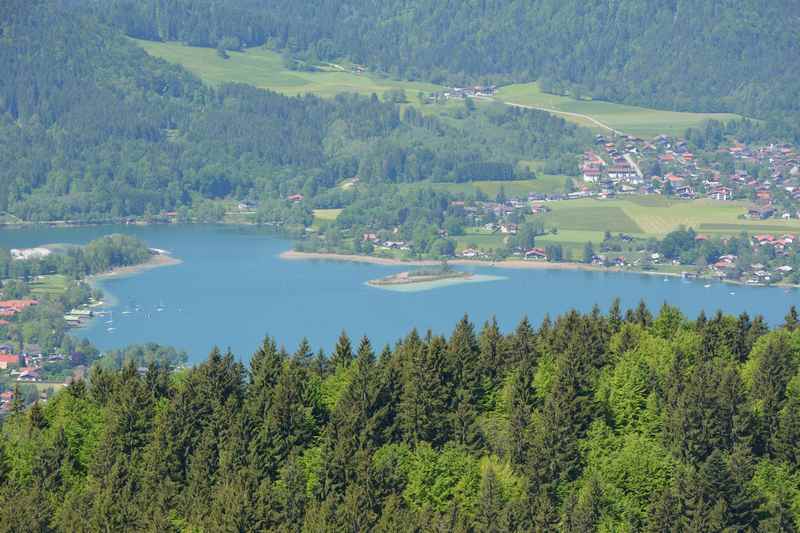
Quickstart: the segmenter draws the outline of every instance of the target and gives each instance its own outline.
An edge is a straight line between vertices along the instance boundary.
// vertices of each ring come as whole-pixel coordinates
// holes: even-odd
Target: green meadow
[[[332,65],[324,66],[322,70],[310,72],[288,70],[284,65],[280,54],[264,48],[254,48],[239,52],[230,51],[228,60],[219,57],[215,49],[189,46],[180,43],[133,40],[150,55],[181,65],[208,83],[217,84],[228,82],[243,83],[293,96],[310,93],[329,98],[341,92],[353,92],[361,94],[381,94],[390,89],[404,89],[411,100],[418,91],[427,92],[442,91],[443,87],[428,83],[393,80],[369,74],[356,74]],[[700,125],[709,118],[724,121],[741,117],[735,114],[719,113],[695,113],[664,111],[599,101],[583,100],[543,93],[536,82],[510,85],[498,89],[496,100],[509,103],[549,109],[570,121],[600,131],[604,130],[588,116],[607,126],[626,133],[648,137],[663,134],[682,135],[686,128]],[[442,113],[441,106],[421,106],[424,111]],[[453,102],[460,107],[461,102]]]
[[[548,109],[561,114],[565,119],[599,131],[603,129],[595,123],[583,116],[569,115],[572,113],[593,118],[605,125],[628,134],[646,137],[651,137],[661,134],[682,135],[687,128],[700,126],[709,119],[725,121],[742,118],[738,115],[727,113],[697,113],[665,111],[600,101],[586,100],[578,100],[570,97],[548,94],[541,91],[536,82],[510,85],[500,88],[495,98],[505,102]]]
[[[539,175],[536,179],[505,181],[480,181],[460,183],[446,183],[422,182],[400,185],[405,189],[428,187],[440,191],[445,191],[456,194],[468,194],[480,190],[493,200],[502,189],[507,196],[525,197],[529,193],[552,193],[563,192],[567,176],[555,175]]]
[[[719,202],[705,199],[690,201],[676,200],[655,196],[605,200],[587,199],[553,202],[548,203],[552,211],[542,215],[528,215],[528,221],[539,220],[544,221],[546,229],[557,228],[556,233],[548,233],[537,238],[537,245],[560,244],[574,257],[579,257],[586,242],[598,244],[602,241],[606,230],[616,233],[625,233],[638,238],[661,237],[681,226],[692,227],[699,233],[711,236],[735,235],[743,231],[750,234],[761,233],[800,233],[800,220],[750,220],[739,217],[745,212],[747,204],[742,202]],[[502,247],[506,236],[499,233],[489,234],[479,230],[469,229],[467,235],[456,237],[459,251],[471,246],[487,249]]]
[[[332,97],[339,93],[350,92],[365,94],[381,94],[390,89],[404,89],[410,98],[419,91],[428,92],[441,90],[441,87],[432,84],[400,81],[343,71],[332,66],[322,71],[307,72],[290,70],[285,67],[279,53],[262,48],[254,48],[241,52],[230,51],[228,60],[221,58],[214,49],[188,46],[178,43],[135,40],[148,54],[182,66],[208,83],[219,84],[226,82],[243,83],[289,95],[312,93],[324,97]]]
[[[51,295],[57,295],[63,293],[66,289],[68,283],[68,279],[65,275],[56,274],[54,275],[50,275],[42,276],[30,283],[31,290],[36,296]]]
[[[563,230],[587,230],[623,232],[638,236],[649,236],[660,237],[681,226],[693,227],[696,231],[711,235],[731,235],[744,231],[749,233],[762,232],[800,232],[800,220],[751,220],[740,218],[747,210],[747,202],[718,202],[713,200],[701,199],[691,201],[677,200],[653,196],[606,200],[585,199],[551,203],[552,212],[541,216],[544,220],[559,228],[559,233]]]

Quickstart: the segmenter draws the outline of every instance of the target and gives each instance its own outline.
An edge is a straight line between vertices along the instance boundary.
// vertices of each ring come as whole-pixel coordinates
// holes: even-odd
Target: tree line
[[[448,336],[412,331],[394,345],[376,348],[366,336],[354,343],[344,332],[331,353],[316,352],[304,340],[292,354],[268,337],[244,366],[234,355],[214,349],[203,364],[176,372],[153,362],[143,375],[131,363],[117,371],[94,367],[88,380],[74,383],[46,404],[17,410],[2,427],[0,449],[0,524],[8,531],[188,530],[235,531],[795,531],[798,524],[800,416],[800,335],[797,312],[792,307],[783,325],[770,329],[760,317],[699,314],[693,321],[666,304],[655,315],[643,304],[623,312],[617,300],[607,313],[572,311],[534,326],[525,318],[508,334],[492,319],[478,329],[465,316]]]
[[[82,279],[86,276],[110,271],[115,268],[140,264],[149,260],[153,254],[142,240],[132,236],[117,234],[112,234],[95,239],[83,246],[67,246],[43,257],[24,259],[13,258],[9,250],[0,249],[0,280],[5,280],[9,282],[28,281],[37,276],[55,274],[63,274],[77,280]]]
[[[661,2],[654,0],[628,0],[587,4],[579,0],[508,0],[473,3],[443,3],[430,0],[403,2],[382,2],[313,0],[300,5],[290,0],[265,3],[249,0],[221,4],[208,0],[147,0],[142,2],[82,0],[106,21],[137,37],[154,40],[176,40],[197,46],[219,46],[223,41],[268,46],[310,61],[348,59],[396,77],[457,85],[472,83],[539,80],[543,90],[553,92],[667,109],[698,111],[732,111],[772,121],[784,135],[799,135],[793,119],[799,111],[800,81],[791,73],[798,64],[800,46],[793,22],[800,14],[800,5],[790,1],[773,2],[766,6],[755,0],[723,4],[692,0]]]
[[[403,110],[391,99],[343,94],[329,100],[312,96],[290,97],[244,85],[207,86],[181,68],[151,57],[115,30],[57,0],[9,1],[2,5],[0,53],[0,155],[5,164],[0,169],[0,211],[30,221],[71,220],[102,222],[133,216],[149,216],[203,205],[205,201],[231,198],[255,201],[281,200],[298,193],[310,198],[322,196],[321,203],[346,201],[349,197],[336,193],[340,180],[359,177],[368,182],[395,183],[424,180],[451,181],[487,178],[514,178],[518,161],[573,156],[591,143],[590,133],[543,112],[485,108],[444,118],[426,117],[414,109]]]

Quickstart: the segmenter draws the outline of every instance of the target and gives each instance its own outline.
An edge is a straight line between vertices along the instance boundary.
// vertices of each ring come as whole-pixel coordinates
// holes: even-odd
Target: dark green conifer
[[[330,361],[331,365],[334,369],[340,366],[348,366],[353,359],[352,347],[350,339],[344,330],[343,330],[338,338],[336,346],[331,356]]]

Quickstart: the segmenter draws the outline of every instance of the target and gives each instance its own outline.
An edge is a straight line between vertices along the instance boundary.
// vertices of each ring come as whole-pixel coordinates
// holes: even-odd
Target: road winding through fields
[[[625,133],[610,126],[589,115],[579,113],[563,111],[551,108],[521,104],[500,100],[490,97],[476,97],[483,100],[499,102],[509,106],[527,109],[539,110],[559,115],[564,115],[584,119],[589,121],[603,129],[604,129],[619,135],[625,135]]]

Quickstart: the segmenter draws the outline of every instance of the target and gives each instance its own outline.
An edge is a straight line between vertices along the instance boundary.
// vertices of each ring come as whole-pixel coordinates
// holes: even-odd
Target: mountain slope
[[[476,0],[465,1],[415,0],[380,2],[372,0],[273,0],[243,0],[224,2],[208,0],[145,0],[141,2],[83,0],[132,36],[160,40],[179,40],[196,45],[215,46],[225,39],[225,43],[269,44],[302,55],[327,59],[342,57],[406,78],[458,82],[483,79],[528,81],[539,78],[552,91],[568,89],[610,100],[670,109],[701,111],[732,111],[763,118],[800,110],[800,81],[795,74],[800,63],[800,3],[790,1],[764,2],[756,0],[709,2],[702,0],[630,0],[591,2],[580,0]]]
[[[311,198],[332,188],[339,180],[360,174],[365,181],[397,182],[427,179],[459,179],[459,169],[482,163],[500,163],[503,169],[513,171],[519,160],[556,158],[580,152],[590,134],[545,113],[504,110],[478,110],[447,121],[400,112],[399,105],[373,97],[342,95],[328,100],[307,96],[293,98],[243,85],[206,86],[183,69],[151,57],[114,30],[53,0],[11,1],[3,4],[0,18],[0,156],[0,209],[27,220],[106,220],[128,215],[151,214],[221,198],[277,199],[299,192]],[[326,205],[337,208],[344,199],[332,199]],[[519,142],[496,142],[506,136]]]

